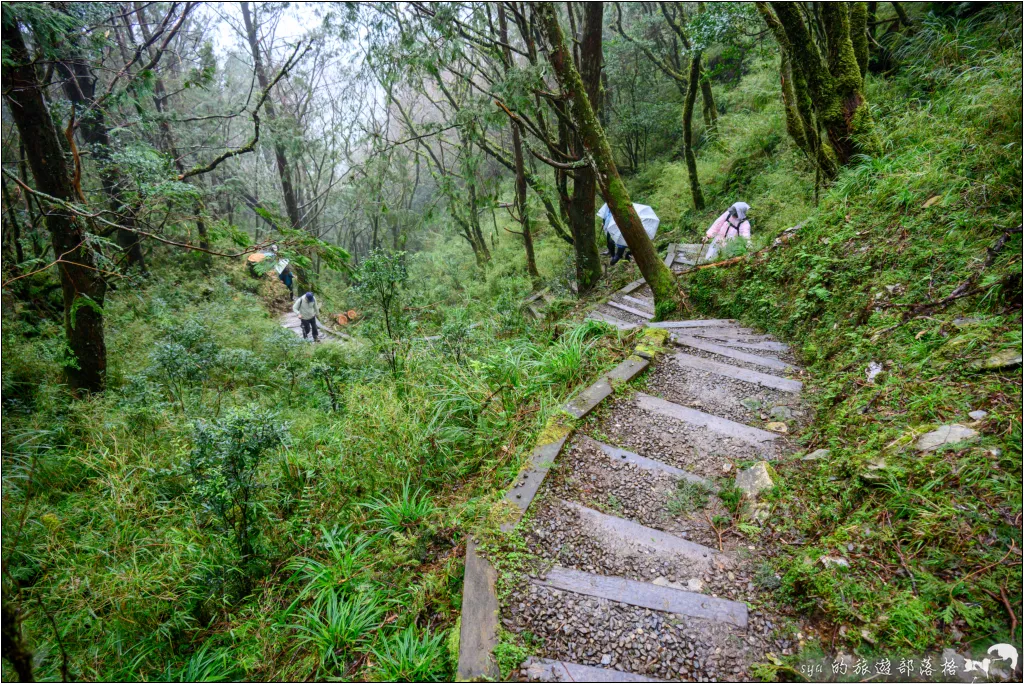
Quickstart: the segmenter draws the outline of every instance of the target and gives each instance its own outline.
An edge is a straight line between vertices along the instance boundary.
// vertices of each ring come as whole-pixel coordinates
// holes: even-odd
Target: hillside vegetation
[[[605,267],[595,289],[578,298],[577,251],[558,235],[531,186],[536,278],[527,263],[514,181],[497,162],[467,154],[465,176],[431,168],[418,146],[399,160],[385,134],[411,139],[413,131],[382,128],[364,165],[324,220],[340,227],[336,236],[294,243],[276,198],[243,219],[236,187],[249,173],[278,190],[270,142],[258,169],[236,168],[218,183],[209,238],[216,249],[262,245],[270,224],[295,263],[307,265],[326,314],[358,309],[350,340],[307,344],[279,323],[291,300],[273,274],[253,278],[243,261],[158,246],[147,251],[148,274],[115,279],[102,305],[108,358],[105,391],[82,396],[69,392],[64,371],[75,358],[66,341],[60,286],[44,252],[11,272],[6,237],[2,337],[3,599],[13,596],[38,680],[224,681],[243,680],[451,681],[455,672],[466,536],[482,527],[557,407],[634,348],[634,336],[583,318],[605,295],[642,275],[632,261]],[[804,653],[842,649],[891,654],[1020,641],[1022,510],[1022,108],[1020,7],[996,5],[969,18],[935,17],[915,6],[915,28],[892,38],[892,65],[866,78],[866,93],[881,146],[877,155],[856,157],[828,182],[786,132],[775,44],[767,36],[746,40],[739,62],[728,48],[708,48],[706,64],[720,56],[729,70],[708,69],[717,100],[717,135],[695,122],[696,162],[707,206],[695,209],[681,139],[678,99],[665,78],[649,75],[674,117],[659,113],[644,161],[623,175],[633,201],[652,205],[663,220],[654,244],[700,242],[709,224],[735,200],[750,203],[754,240],[725,250],[740,262],[691,272],[678,280],[691,316],[733,317],[789,342],[808,372],[807,394],[815,419],[797,439],[805,453],[828,449],[819,459],[778,462],[770,519],[756,533],[782,552],[770,559],[780,600],[815,627]],[[137,187],[158,200],[162,220],[192,240],[194,190],[167,178]],[[968,425],[981,434],[976,441],[921,453],[916,437],[948,423]],[[466,178],[479,180],[484,249],[465,236],[453,217],[469,205]],[[522,301],[541,288],[554,295],[543,320],[532,320]],[[393,227],[418,212],[418,221],[371,245],[367,225]],[[306,256],[321,247],[340,260],[335,271]],[[781,680],[794,676],[786,660],[760,670]],[[4,170],[17,169],[18,147],[4,142]],[[277,130],[274,139],[304,150],[301,134]],[[495,117],[455,106],[453,117]],[[1017,364],[984,364],[1010,351]],[[849,568],[821,562],[823,556],[848,558]],[[393,290],[394,300],[383,301],[373,282]],[[607,49],[624,49],[605,26]],[[155,151],[143,165],[156,178]],[[400,186],[405,207],[388,194]],[[3,680],[16,678],[5,658]]]

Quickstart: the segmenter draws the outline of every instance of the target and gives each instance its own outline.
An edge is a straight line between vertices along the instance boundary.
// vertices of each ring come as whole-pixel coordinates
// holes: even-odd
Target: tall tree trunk
[[[695,156],[693,149],[692,119],[701,69],[700,63],[701,57],[701,51],[692,51],[689,75],[689,83],[684,103],[683,118],[683,132],[684,154],[694,208],[698,211],[703,211],[705,204],[703,194],[700,186]]]
[[[64,319],[67,342],[73,358],[64,370],[69,387],[74,391],[102,391],[105,383],[106,359],[102,309],[107,285],[97,272],[95,255],[89,242],[84,219],[64,211],[52,211],[47,214],[46,221],[55,255],[61,261],[57,265],[64,301]],[[61,200],[74,202],[77,194],[54,122],[44,100],[33,62],[24,43],[20,21],[8,7],[2,16],[2,39],[5,55],[2,71],[10,111],[25,147],[25,152],[39,190]]]
[[[595,234],[595,213],[596,179],[593,168],[585,167],[575,170],[572,195],[568,203],[571,228],[573,232],[578,294],[582,295],[591,290],[598,282],[602,274],[600,254]],[[598,113],[604,109],[600,106],[601,98],[603,3],[587,3],[584,7],[583,33],[580,48],[580,75],[588,98]],[[582,141],[576,140],[577,154],[581,156],[585,151]]]
[[[279,174],[286,212],[291,229],[301,229],[301,218],[292,170],[287,157],[287,152],[283,144],[279,139],[275,139],[273,145],[276,164]],[[261,87],[265,92],[270,84],[263,62],[255,25],[250,10],[249,2],[240,2],[241,8],[248,41],[254,62],[254,70]],[[299,290],[312,289],[310,281],[305,269],[294,265],[293,270],[299,283]],[[272,98],[268,97],[264,105],[267,118],[272,122],[277,120],[277,112]]]
[[[716,140],[718,136],[718,117],[717,108],[714,99],[711,84],[709,79],[702,68],[700,82],[703,108],[702,112],[705,120],[705,125],[709,132],[709,137]]]
[[[567,101],[569,113],[586,149],[588,160],[595,172],[598,186],[645,279],[651,288],[655,298],[656,316],[659,320],[677,310],[679,305],[679,294],[672,274],[658,256],[632,204],[627,190],[618,173],[609,143],[591,105],[581,78],[573,62],[553,5],[539,2],[532,5],[551,48],[548,57],[557,80]]]
[[[540,276],[537,268],[530,222],[526,175],[520,131],[518,125],[514,120],[510,119],[509,123],[511,128],[512,148],[515,171],[516,203],[518,207],[522,235],[526,256],[528,273],[535,287],[539,286]],[[507,24],[504,5],[498,4],[498,14],[500,35],[503,45],[505,69],[507,74],[513,66],[513,60],[511,50],[509,46]]]
[[[168,94],[163,79],[158,75],[154,81],[153,102],[159,115],[159,146],[172,160],[180,176],[186,172],[184,161],[177,149],[175,139],[169,122],[166,116]],[[199,238],[199,245],[201,249],[209,249],[210,245],[204,215],[205,208],[202,200],[197,198],[193,204],[196,227]],[[139,18],[139,27],[147,44],[152,41],[145,16],[146,7],[140,2],[135,2],[136,13]],[[207,269],[211,264],[210,255],[204,253],[201,258],[202,265]],[[190,178],[187,182],[198,185],[198,178],[194,181]],[[151,47],[150,54],[154,51]]]
[[[100,108],[94,108],[96,79],[86,62],[78,57],[58,62],[57,67],[64,79],[63,90],[77,112],[81,112],[79,127],[82,139],[89,149],[98,166],[101,183],[116,221],[124,227],[116,229],[116,242],[126,257],[126,266],[145,272],[145,261],[141,246],[140,236],[135,232],[136,224],[135,206],[123,195],[128,180],[111,158],[111,143],[104,113]]]

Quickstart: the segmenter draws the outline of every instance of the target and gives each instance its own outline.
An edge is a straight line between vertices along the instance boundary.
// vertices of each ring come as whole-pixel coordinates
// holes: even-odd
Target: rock
[[[811,461],[823,459],[829,456],[831,450],[821,448],[823,449],[818,449],[811,453],[803,457],[801,460],[806,461]]]
[[[871,361],[866,370],[866,377],[868,382],[874,383],[876,377],[884,370],[882,365],[879,362]]]
[[[783,433],[783,434],[788,432],[788,428],[786,424],[782,422],[770,422],[765,426],[767,430],[779,433]]]
[[[976,370],[995,370],[1020,366],[1024,358],[1019,350],[1011,349],[1007,349],[992,356],[986,359],[974,361],[970,366]]]
[[[769,413],[770,413],[771,417],[778,421],[784,421],[792,419],[793,415],[793,411],[788,406],[780,405],[772,408]]]
[[[692,578],[687,582],[686,589],[689,591],[695,592],[699,592],[703,591],[705,584],[701,579],[697,578]]]
[[[988,412],[981,410],[976,410],[968,413],[969,417],[976,421],[982,420],[988,416]]]
[[[738,472],[736,478],[736,486],[748,497],[752,499],[757,497],[759,493],[772,487],[774,483],[771,474],[770,466],[764,461],[760,461],[749,469]]]
[[[958,327],[963,328],[980,323],[984,320],[978,317],[961,317],[953,319],[952,324]]]
[[[748,397],[741,400],[742,405],[751,411],[755,411],[761,407],[761,401],[754,397]]]
[[[727,462],[723,464],[722,469],[723,473],[729,473],[732,469],[733,466],[732,463]]]
[[[917,440],[916,449],[920,452],[928,452],[933,451],[945,445],[975,441],[980,436],[977,431],[959,424],[944,425],[923,435]]]
[[[682,584],[675,582],[669,581],[666,577],[660,576],[651,583],[657,586],[666,587],[681,590],[687,589]]]
[[[602,656],[601,661],[600,661],[602,666],[606,666],[610,665],[611,661],[611,656],[610,654],[606,654]]]
[[[850,564],[846,559],[835,556],[826,556],[821,557],[819,560],[826,568],[837,567],[841,567],[848,568]]]

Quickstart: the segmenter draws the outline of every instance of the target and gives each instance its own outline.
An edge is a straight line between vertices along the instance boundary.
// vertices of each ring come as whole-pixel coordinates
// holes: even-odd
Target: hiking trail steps
[[[727,318],[650,323],[654,315],[653,295],[642,279],[619,290],[588,317],[627,331],[646,326],[666,330],[671,336],[655,359],[640,351],[582,391],[563,407],[576,421],[573,427],[540,443],[505,497],[516,513],[501,528],[522,535],[530,560],[524,573],[509,576],[500,600],[495,599],[495,572],[471,539],[468,545],[458,676],[459,681],[500,678],[492,652],[504,631],[533,654],[511,672],[511,681],[651,682],[656,681],[735,681],[751,679],[750,666],[795,645],[764,605],[765,592],[754,578],[763,575],[762,551],[746,539],[714,525],[729,514],[718,493],[731,484],[741,464],[777,458],[791,448],[784,434],[765,429],[778,413],[799,420],[800,374],[786,345]],[[665,262],[677,271],[694,265],[701,245],[671,245]],[[642,391],[623,386],[646,371]]]

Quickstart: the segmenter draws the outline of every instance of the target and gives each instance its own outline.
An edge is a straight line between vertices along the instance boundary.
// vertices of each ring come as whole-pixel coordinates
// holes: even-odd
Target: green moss
[[[549,418],[544,428],[538,436],[536,444],[537,447],[554,443],[572,434],[576,427],[576,419],[564,411],[560,411]]]

